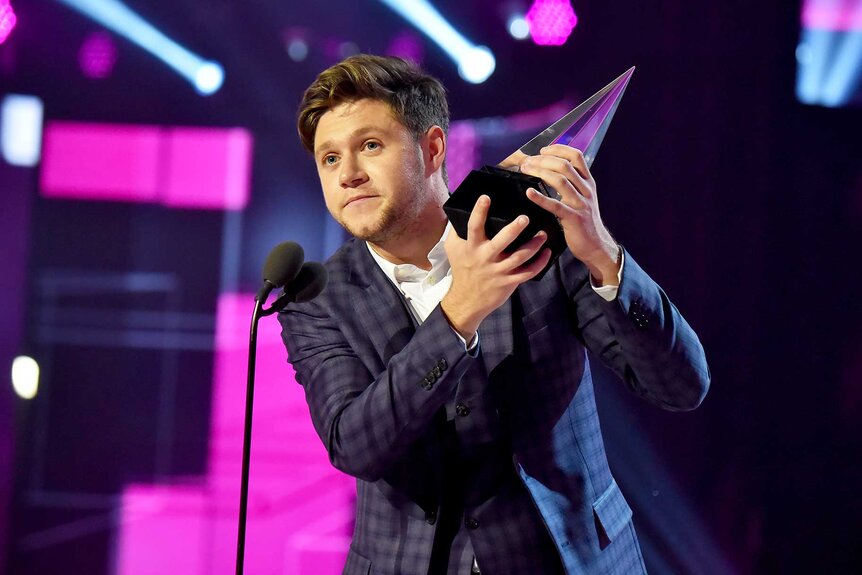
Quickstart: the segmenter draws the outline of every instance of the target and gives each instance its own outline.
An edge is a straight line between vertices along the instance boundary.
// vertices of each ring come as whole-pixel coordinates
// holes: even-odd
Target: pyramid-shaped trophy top
[[[558,120],[519,149],[524,155],[538,155],[541,148],[554,143],[569,145],[582,151],[588,168],[592,164],[635,68],[632,67],[584,102]]]

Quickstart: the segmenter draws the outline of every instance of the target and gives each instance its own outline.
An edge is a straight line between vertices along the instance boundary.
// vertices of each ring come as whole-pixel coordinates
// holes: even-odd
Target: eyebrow
[[[355,140],[369,134],[385,132],[387,131],[379,126],[363,126],[353,130],[347,138],[347,140]],[[314,145],[314,155],[317,156],[321,151],[335,146],[335,140],[327,140],[319,145]]]
[[[348,140],[353,140],[373,132],[383,131],[379,127],[371,126],[364,126],[355,130],[349,135]],[[335,143],[333,140],[327,140],[319,145],[315,145],[314,154],[316,156],[323,150],[333,147]]]

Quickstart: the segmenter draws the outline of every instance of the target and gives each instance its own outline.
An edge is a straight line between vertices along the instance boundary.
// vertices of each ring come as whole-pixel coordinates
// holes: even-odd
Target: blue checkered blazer
[[[567,573],[631,574],[645,571],[631,519],[632,513],[607,466],[586,350],[613,369],[633,392],[667,410],[689,410],[699,405],[709,386],[709,371],[698,338],[664,293],[627,253],[618,298],[608,303],[592,291],[585,266],[565,252],[541,281],[528,282],[480,325],[480,355],[472,358],[449,326],[439,307],[416,328],[401,296],[372,259],[363,241],[350,240],[326,264],[330,280],[323,294],[310,303],[290,305],[280,316],[287,353],[305,393],[314,425],[335,467],[357,478],[357,513],[355,530],[344,573],[427,574],[436,526],[432,520],[436,503],[435,441],[441,409],[454,398],[471,406],[471,416],[457,419],[458,433],[465,443],[495,440],[504,429],[513,475],[534,504],[528,513],[539,516]],[[498,504],[492,514],[472,509],[469,538],[484,575],[534,573],[544,560],[529,542],[518,545],[519,525],[527,534],[529,519],[520,508],[507,516],[505,504]],[[450,570],[469,573],[470,556]]]

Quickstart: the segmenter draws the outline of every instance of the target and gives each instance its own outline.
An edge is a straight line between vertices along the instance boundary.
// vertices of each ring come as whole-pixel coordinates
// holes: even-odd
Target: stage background
[[[27,168],[0,161],[0,325],[0,365],[7,375],[14,355],[31,354],[42,366],[40,392],[32,401],[17,398],[4,375],[0,392],[0,563],[9,574],[231,573],[238,424],[242,411],[243,333],[264,258],[272,245],[288,238],[304,245],[307,259],[323,260],[345,239],[325,211],[314,168],[295,135],[295,113],[302,91],[322,69],[354,50],[382,53],[407,47],[448,87],[456,135],[450,162],[465,167],[497,161],[553,119],[554,111],[578,103],[634,64],[637,69],[593,167],[606,224],[667,292],[700,335],[712,370],[712,390],[699,410],[682,414],[662,412],[628,395],[621,384],[598,368],[597,392],[611,466],[631,504],[650,573],[858,573],[862,567],[862,312],[858,258],[862,212],[862,110],[802,104],[796,90],[803,22],[800,2],[574,1],[579,23],[563,47],[514,40],[505,29],[508,11],[525,10],[531,3],[437,0],[434,5],[466,36],[493,49],[498,67],[486,83],[463,82],[446,54],[379,1],[318,2],[195,0],[127,3],[168,35],[225,67],[225,85],[206,98],[156,58],[60,2],[12,1],[18,23],[0,47],[0,95],[37,95],[44,104],[43,161]],[[351,482],[327,468],[278,340],[278,325],[264,319],[261,419],[257,423],[249,554],[255,573],[336,573],[350,533]],[[87,77],[79,61],[92,35],[107,40],[110,71],[102,77]],[[286,49],[298,38],[308,45],[307,57],[295,62]]]

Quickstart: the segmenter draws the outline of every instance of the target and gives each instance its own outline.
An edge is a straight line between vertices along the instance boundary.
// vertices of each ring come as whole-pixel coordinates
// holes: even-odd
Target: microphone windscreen
[[[295,278],[301,269],[304,259],[304,252],[302,247],[298,243],[290,241],[285,241],[275,246],[268,255],[263,268],[263,280],[271,283],[277,287],[281,287]]]
[[[327,270],[323,265],[317,262],[306,262],[302,266],[294,282],[288,288],[293,300],[298,303],[309,301],[314,298],[322,292],[326,285],[328,278]]]

